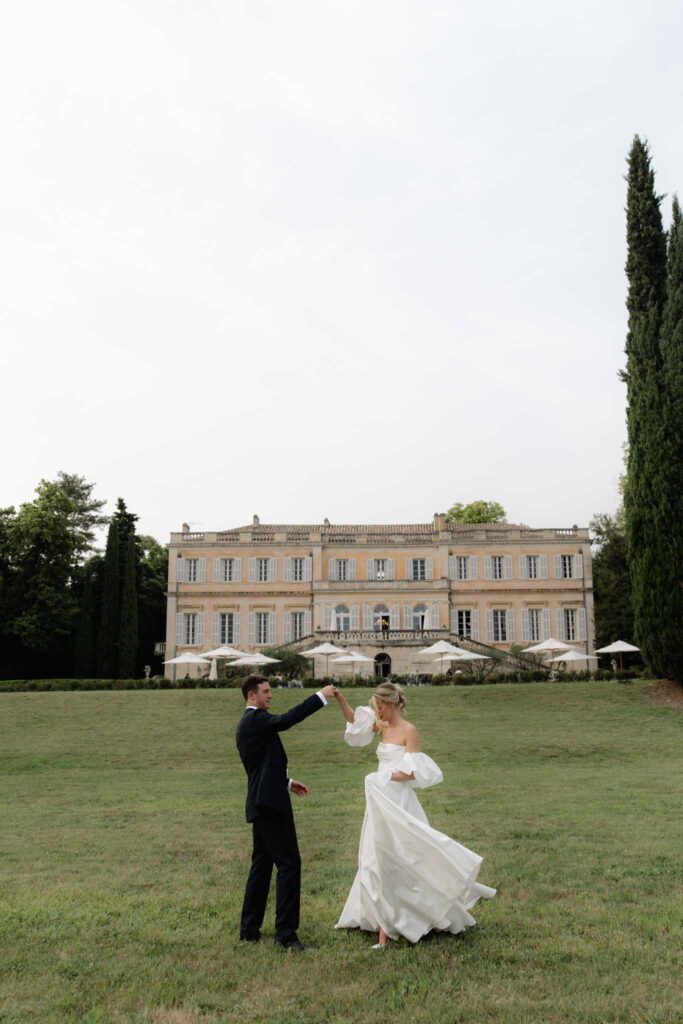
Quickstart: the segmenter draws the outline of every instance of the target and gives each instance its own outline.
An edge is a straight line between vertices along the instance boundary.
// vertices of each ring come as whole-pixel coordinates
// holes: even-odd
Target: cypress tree
[[[83,587],[81,595],[78,627],[75,640],[74,661],[74,671],[76,678],[93,678],[96,673],[96,654],[97,638],[95,592],[92,568],[87,564],[85,568]]]
[[[112,518],[108,532],[104,563],[103,583],[97,659],[98,674],[102,678],[116,678],[118,674],[118,647],[120,626],[119,545],[118,522]]]
[[[672,221],[668,239],[668,259],[667,292],[661,331],[662,391],[662,457],[666,471],[662,496],[661,520],[662,524],[662,543],[666,560],[664,568],[668,581],[667,603],[661,609],[661,626],[659,640],[661,651],[661,669],[663,674],[683,684],[683,218],[678,200],[673,198]]]
[[[626,267],[628,282],[627,306],[629,315],[626,349],[627,419],[629,453],[625,506],[629,568],[632,584],[635,636],[647,665],[659,675],[662,669],[660,635],[662,619],[669,602],[666,592],[669,582],[665,571],[661,540],[662,522],[662,497],[666,469],[662,456],[662,370],[659,340],[666,293],[667,249],[660,208],[661,198],[656,193],[648,146],[636,135],[628,159],[627,237],[628,253]]]
[[[126,556],[121,591],[119,650],[119,678],[132,678],[135,673],[138,639],[138,602],[137,579],[137,551],[135,534],[131,532],[128,536],[126,548]]]

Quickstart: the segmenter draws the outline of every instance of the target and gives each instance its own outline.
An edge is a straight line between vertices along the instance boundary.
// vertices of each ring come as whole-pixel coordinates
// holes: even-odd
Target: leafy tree
[[[599,514],[593,517],[590,526],[597,549],[592,559],[595,606],[596,634],[596,647],[605,646],[616,639],[632,640],[634,633],[634,621],[625,527],[623,510],[619,509],[616,515]]]
[[[465,505],[458,503],[454,504],[448,511],[446,515],[446,523],[466,523],[470,524],[483,523],[506,523],[506,511],[499,502],[493,501],[478,500]]]
[[[97,656],[98,674],[101,678],[116,678],[118,674],[118,650],[120,627],[120,566],[118,522],[112,518],[108,532],[104,561],[102,593]]]
[[[126,557],[121,589],[119,646],[118,651],[118,672],[120,678],[132,678],[135,673],[138,641],[138,595],[137,572],[137,549],[135,533],[129,532],[126,547]]]
[[[266,656],[277,658],[279,663],[259,667],[259,671],[266,675],[282,675],[287,679],[307,676],[312,672],[311,660],[288,647],[264,648],[263,652]]]
[[[635,137],[628,160],[627,228],[628,330],[626,345],[627,367],[624,377],[627,384],[628,469],[625,493],[626,536],[632,590],[635,638],[649,667],[658,674],[669,674],[671,663],[665,648],[672,638],[666,622],[680,629],[680,578],[668,537],[672,528],[668,484],[670,439],[665,432],[664,372],[660,338],[667,295],[667,241],[660,212],[661,197],[655,192],[655,179],[647,144]]]
[[[79,618],[74,647],[74,673],[77,678],[92,678],[96,676],[97,670],[96,654],[97,650],[97,634],[99,595],[96,580],[102,561],[101,556],[93,556],[85,566],[79,604]]]

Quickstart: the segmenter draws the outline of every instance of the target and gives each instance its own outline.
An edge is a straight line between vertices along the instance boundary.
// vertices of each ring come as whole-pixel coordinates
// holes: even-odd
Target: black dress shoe
[[[256,935],[244,935],[240,936],[240,941],[244,942],[257,943],[259,942],[261,938],[260,934]]]
[[[297,939],[286,941],[275,939],[275,945],[281,948],[298,952],[303,952],[310,948]]]

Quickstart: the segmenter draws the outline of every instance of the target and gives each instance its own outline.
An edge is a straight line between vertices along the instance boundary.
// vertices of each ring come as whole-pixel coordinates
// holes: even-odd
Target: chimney
[[[260,520],[258,515],[254,514],[253,517],[252,526],[257,528],[260,524]]]
[[[190,527],[189,523],[185,522],[182,525],[182,532],[185,533],[189,533],[190,531]]]

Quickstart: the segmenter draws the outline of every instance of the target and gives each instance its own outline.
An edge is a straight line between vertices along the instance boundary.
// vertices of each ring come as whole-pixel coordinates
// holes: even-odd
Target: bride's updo
[[[378,711],[378,704],[381,703],[395,706],[399,712],[402,712],[406,706],[406,700],[402,689],[399,685],[388,682],[379,685],[376,689],[369,703],[377,718],[379,718]]]

